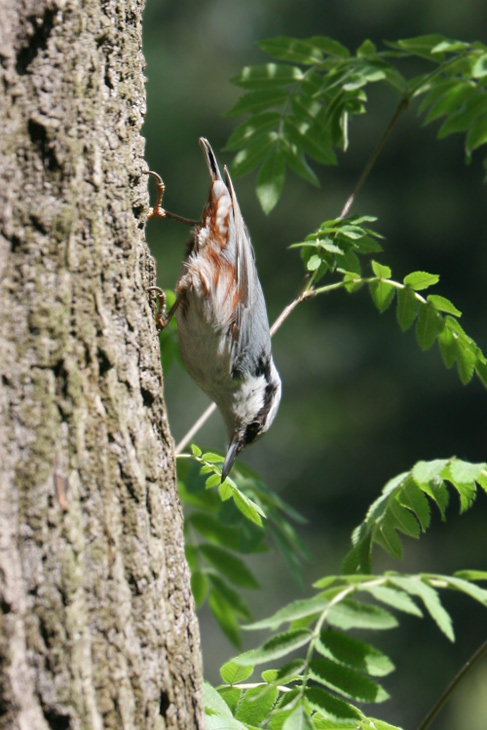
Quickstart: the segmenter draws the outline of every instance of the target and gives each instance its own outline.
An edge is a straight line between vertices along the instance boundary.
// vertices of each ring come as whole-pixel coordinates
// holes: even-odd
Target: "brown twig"
[[[463,666],[435,703],[419,726],[417,730],[427,730],[435,718],[449,699],[460,683],[476,664],[487,652],[487,641],[485,641],[472,655]]]

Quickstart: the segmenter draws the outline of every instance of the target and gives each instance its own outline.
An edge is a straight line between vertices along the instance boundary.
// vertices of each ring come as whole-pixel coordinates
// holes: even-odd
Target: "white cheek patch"
[[[258,413],[262,408],[264,404],[265,379],[263,375],[256,377],[248,377],[239,383],[239,389],[234,396],[234,410],[238,421],[246,423],[248,420],[247,414],[252,413]]]

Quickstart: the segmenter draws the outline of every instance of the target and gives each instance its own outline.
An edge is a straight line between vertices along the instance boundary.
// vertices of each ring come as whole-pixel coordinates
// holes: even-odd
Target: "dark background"
[[[287,601],[309,593],[309,583],[327,573],[336,573],[349,544],[350,533],[388,480],[421,460],[455,455],[473,462],[485,460],[486,391],[475,381],[463,388],[455,371],[446,371],[436,346],[422,354],[411,331],[401,334],[392,308],[380,316],[365,290],[351,296],[339,291],[301,305],[275,336],[274,356],[283,380],[283,398],[278,418],[264,439],[243,454],[243,461],[259,471],[268,484],[309,518],[309,525],[300,533],[315,557],[304,569],[303,590],[294,584],[283,561],[275,555],[255,558],[251,566],[267,589],[250,597],[256,618],[264,617]],[[223,116],[240,94],[228,81],[246,65],[270,60],[257,48],[256,41],[279,35],[329,35],[354,50],[367,37],[378,43],[433,32],[464,40],[487,42],[487,4],[482,0],[387,0],[178,0],[148,0],[145,18],[145,51],[148,77],[147,158],[150,168],[159,171],[166,183],[165,208],[198,219],[208,191],[207,171],[198,145],[198,136],[208,137],[223,164],[232,160],[222,149],[236,122]],[[469,168],[465,164],[462,135],[435,141],[436,126],[422,127],[414,106],[401,120],[351,212],[378,215],[378,230],[386,237],[380,261],[391,266],[396,280],[417,268],[441,274],[437,290],[463,311],[462,325],[486,352],[485,279],[487,268],[487,233],[481,147]],[[255,195],[255,174],[236,181],[237,194],[254,243],[271,322],[300,289],[302,270],[298,253],[287,249],[326,219],[337,216],[398,102],[389,91],[368,87],[369,113],[352,121],[348,153],[339,155],[339,167],[317,168],[322,188],[316,189],[289,173],[282,199],[269,217],[263,215]],[[415,728],[450,679],[485,637],[486,610],[463,597],[449,595],[444,601],[454,617],[457,640],[452,646],[428,619],[401,618],[401,628],[373,638],[392,656],[398,670],[384,682],[393,699],[367,711],[406,728]],[[479,495],[475,509],[459,518],[457,498],[453,494],[445,526],[435,513],[432,527],[419,542],[409,540],[403,563],[395,563],[377,551],[375,569],[450,572],[463,568],[486,569],[485,521],[487,514],[487,495]],[[436,730],[484,730],[487,725],[487,660],[483,660],[433,725]],[[165,375],[165,392],[174,439],[179,440],[209,402],[185,373],[175,365]],[[161,286],[174,287],[188,231],[174,221],[155,221],[147,227]],[[218,666],[236,653],[204,611],[201,618],[205,673],[210,681],[218,682]],[[195,439],[201,447],[225,448],[225,433],[218,413]]]

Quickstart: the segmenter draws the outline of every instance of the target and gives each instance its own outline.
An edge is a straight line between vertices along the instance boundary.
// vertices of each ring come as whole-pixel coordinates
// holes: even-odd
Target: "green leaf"
[[[280,106],[287,100],[289,92],[286,88],[277,88],[275,89],[267,89],[264,91],[250,91],[241,96],[234,106],[226,113],[226,116],[233,117],[239,116],[243,114],[250,113],[255,114],[270,109],[271,107]]]
[[[327,593],[323,593],[308,599],[300,599],[292,602],[280,609],[270,617],[246,626],[246,630],[257,630],[268,629],[275,630],[284,623],[288,623],[306,617],[321,613],[328,605],[330,597]]]
[[[444,40],[432,48],[432,53],[439,53],[463,51],[465,49],[469,47],[469,44],[464,42],[453,40]]]
[[[402,559],[402,544],[400,539],[396,530],[396,524],[391,514],[386,512],[384,518],[375,533],[375,540],[393,557],[399,560]]]
[[[356,52],[357,57],[364,56],[373,55],[375,56],[377,50],[375,44],[371,40],[367,39],[359,46]]]
[[[287,115],[284,121],[284,133],[287,138],[300,149],[301,149],[312,158],[325,165],[335,165],[337,161],[330,134],[318,127],[315,122],[305,118],[304,114],[301,116],[296,115]],[[296,108],[299,100],[295,98],[293,106]]]
[[[474,78],[484,78],[487,74],[487,53],[483,53],[477,60],[474,65],[472,70],[472,74]]]
[[[468,347],[463,347],[461,341],[455,338],[455,345],[457,352],[457,360],[456,358],[458,372],[461,380],[464,385],[470,382],[474,374],[477,361],[477,357],[475,353],[471,351]]]
[[[372,718],[368,717],[366,723],[366,725],[362,725],[363,730],[369,730],[369,728],[376,730],[402,730],[402,728],[390,724],[384,721],[380,720],[376,718]]]
[[[279,690],[274,687],[270,687],[264,688],[260,686],[254,688],[248,689],[243,695],[236,712],[237,719],[252,726],[260,726],[267,718],[274,705],[279,694]]]
[[[205,486],[206,489],[210,489],[220,485],[221,481],[221,475],[219,474],[215,474],[213,473],[206,479]]]
[[[284,135],[281,139],[281,147],[285,161],[291,169],[301,177],[315,186],[319,188],[319,181],[315,173],[309,166],[299,145],[295,144]]]
[[[206,681],[204,683],[204,695],[205,711],[224,717],[232,718],[232,715],[230,710],[217,691]]]
[[[378,684],[369,678],[346,666],[325,658],[315,658],[310,661],[309,676],[316,681],[340,693],[346,697],[365,702],[380,702],[385,700],[389,696],[385,690]]]
[[[395,292],[395,287],[381,279],[377,281],[373,281],[369,283],[369,290],[373,301],[379,311],[382,312],[386,310],[391,304],[394,298]]]
[[[371,262],[371,266],[374,274],[379,278],[386,279],[390,279],[392,274],[391,270],[388,266],[382,265],[377,262],[373,260]]]
[[[403,279],[403,283],[407,286],[416,291],[419,291],[430,287],[438,283],[439,279],[439,275],[429,273],[422,271],[416,271],[409,274]]]
[[[469,484],[478,480],[483,470],[485,470],[486,466],[485,462],[479,463],[472,463],[464,461],[460,459],[454,459],[450,461],[449,470],[450,474],[456,483],[460,483]]]
[[[207,539],[232,550],[239,550],[239,531],[233,527],[228,527],[220,520],[215,516],[207,512],[198,511],[192,513],[186,517],[186,523],[190,524],[193,528]]]
[[[207,715],[205,725],[206,730],[249,730],[246,726],[234,718],[232,717],[223,717],[216,715]]]
[[[249,66],[245,67],[239,75],[232,78],[230,82],[245,89],[258,90],[270,89],[281,86],[286,86],[303,78],[303,71],[297,67],[292,65],[269,63],[269,64]]]
[[[458,349],[456,340],[450,327],[449,327],[447,322],[446,325],[438,337],[438,341],[443,361],[447,368],[451,368],[458,356]]]
[[[337,728],[344,727],[340,724],[345,722],[347,727],[356,727],[356,721],[361,719],[363,715],[359,710],[343,700],[332,695],[321,687],[315,686],[305,688],[305,696],[311,707],[323,715],[328,720],[332,720],[340,723]],[[329,727],[336,727],[334,725]]]
[[[303,705],[299,703],[282,725],[282,730],[313,730],[313,726],[304,709]]]
[[[262,526],[262,517],[266,517],[265,513],[259,505],[248,497],[236,487],[233,490],[232,495],[234,502],[238,509],[245,517],[258,526]]]
[[[308,643],[312,637],[312,633],[309,629],[302,628],[298,629],[291,629],[285,632],[277,634],[272,637],[257,649],[245,653],[235,658],[234,661],[243,666],[251,666],[274,660],[287,655],[293,651]]]
[[[431,518],[431,512],[429,503],[424,494],[416,484],[412,478],[408,477],[405,481],[403,488],[398,496],[400,503],[412,511],[419,523],[423,532],[429,527]]]
[[[437,312],[435,308],[430,304],[420,304],[419,313],[416,329],[416,338],[422,350],[427,350],[433,345],[436,339],[443,329],[444,325],[444,320]]]
[[[429,295],[426,300],[431,304],[438,310],[459,317],[462,315],[462,312],[455,307],[451,301],[444,297],[439,295]]]
[[[299,39],[283,36],[265,40],[258,43],[259,47],[273,57],[282,60],[290,61],[306,65],[311,65],[319,63],[323,60],[323,52],[321,48],[310,39]]]
[[[442,632],[452,641],[454,641],[454,635],[451,618],[442,605],[439,598],[437,591],[429,585],[422,581],[420,577],[410,577],[392,576],[390,579],[392,583],[409,594],[417,596],[421,599],[425,607]]]
[[[476,489],[475,482],[480,476],[486,464],[473,464],[457,459],[452,459],[444,472],[444,477],[450,481],[458,491],[460,498],[460,511],[463,512],[470,507],[474,500],[476,495]]]
[[[220,498],[223,502],[232,498],[234,490],[231,484],[231,480],[228,476],[224,482],[219,485],[218,491]]]
[[[459,81],[456,79],[442,79],[438,82],[434,84],[431,90],[423,101],[419,109],[420,113],[430,105],[430,108],[426,116],[424,124],[428,124],[440,117],[456,111],[467,98],[476,94],[478,86],[469,80],[463,79]]]
[[[262,671],[262,677],[265,682],[272,683],[276,685],[287,684],[300,678],[301,673],[306,665],[305,659],[295,659],[293,660],[277,670],[276,669],[266,670]]]
[[[231,135],[225,147],[226,150],[235,150],[248,144],[250,141],[271,130],[277,126],[281,117],[280,113],[276,111],[267,111],[252,116],[236,128]]]
[[[202,455],[201,460],[206,461],[213,463],[214,464],[219,464],[224,462],[225,458],[222,454],[220,454],[212,452],[206,452]]]
[[[346,59],[350,57],[350,52],[345,46],[332,38],[324,36],[312,36],[309,40],[322,50],[325,53],[342,59]]]
[[[261,163],[266,157],[272,147],[276,142],[278,137],[276,132],[267,132],[252,141],[237,153],[231,166],[231,170],[234,177],[245,175]]]
[[[204,544],[199,547],[201,553],[207,561],[232,582],[240,586],[247,588],[259,588],[258,582],[242,560],[233,554],[216,545]]]
[[[200,448],[196,445],[195,444],[191,444],[191,449],[193,453],[194,456],[197,457],[201,456],[202,452]]]
[[[191,571],[196,570],[197,560],[197,551],[195,547],[191,545],[186,544],[184,550],[185,548],[185,554],[186,560]]]
[[[391,613],[377,606],[362,603],[352,599],[345,599],[327,611],[327,619],[329,624],[345,630],[353,628],[383,630],[393,628],[398,624],[397,620]]]
[[[205,573],[201,571],[194,571],[191,575],[191,591],[193,595],[195,602],[197,608],[199,608],[204,601],[206,597],[208,590],[208,581],[207,577]]]
[[[241,697],[243,693],[243,689],[235,688],[228,686],[220,686],[217,690],[221,697],[225,702],[231,711],[232,715],[234,715],[239,702]]]
[[[469,154],[479,147],[487,143],[487,128],[485,116],[481,115],[471,125],[468,131],[465,145],[467,154]]]
[[[279,147],[275,146],[263,164],[259,172],[257,182],[257,195],[263,211],[267,214],[273,209],[280,197],[284,183],[285,177],[285,166],[284,155]]]
[[[439,579],[441,581],[446,580],[448,587],[464,593],[485,606],[487,603],[487,590],[483,589],[471,582],[458,576],[450,577],[452,576],[426,576],[433,580]]]
[[[232,661],[228,661],[220,669],[220,674],[223,681],[229,685],[233,685],[244,681],[250,677],[254,671],[254,667],[250,666],[242,667],[244,666],[239,665]]]
[[[209,606],[214,616],[224,633],[237,648],[241,648],[241,638],[240,629],[233,605],[228,602],[225,596],[214,588],[209,591]]]
[[[398,610],[420,617],[422,617],[422,612],[410,597],[410,596],[402,591],[386,586],[380,585],[382,586],[364,586],[365,589],[378,600]]]
[[[459,110],[444,121],[438,133],[438,138],[441,139],[455,132],[462,132],[468,130],[476,119],[480,116],[485,120],[485,116],[487,112],[487,94],[483,91],[467,99]]]
[[[441,43],[447,40],[445,37],[439,34],[430,34],[428,35],[422,35],[407,39],[400,40],[396,42],[387,42],[387,46],[415,55],[426,58],[430,60],[434,57],[433,50],[435,48]],[[441,61],[441,57],[437,60]]]
[[[415,464],[412,470],[412,474],[413,478],[420,487],[441,478],[441,474],[443,470],[448,463],[448,459],[436,459],[438,460],[426,461],[420,461]]]
[[[355,242],[355,250],[360,253],[367,254],[367,253],[382,252],[383,250],[382,246],[372,237],[367,235],[363,235],[360,239]]]
[[[306,267],[308,271],[313,271],[317,270],[320,266],[322,262],[321,258],[317,254],[313,254],[308,260],[306,264]]]
[[[392,516],[394,520],[393,525],[394,529],[398,530],[406,535],[417,539],[420,534],[420,527],[417,520],[410,511],[396,500],[391,500],[389,506],[390,515]]]
[[[371,572],[372,534],[369,530],[362,539],[356,542],[354,546],[345,557],[342,567],[343,573],[364,572]]]
[[[461,570],[455,572],[454,576],[465,580],[472,581],[479,580],[483,581],[487,581],[487,571],[471,570]]]
[[[326,629],[321,632],[316,648],[322,655],[339,663],[345,664],[354,669],[375,676],[385,676],[394,670],[394,666],[387,656],[371,645],[337,631]]]
[[[211,585],[225,598],[229,605],[231,605],[236,616],[241,619],[248,621],[252,620],[252,616],[246,603],[242,597],[219,575],[210,570],[207,573]]]

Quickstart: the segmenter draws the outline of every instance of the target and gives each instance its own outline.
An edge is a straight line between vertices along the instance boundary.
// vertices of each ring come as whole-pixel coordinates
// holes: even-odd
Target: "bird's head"
[[[222,470],[222,482],[226,479],[239,453],[248,445],[252,443],[268,430],[274,420],[279,406],[281,395],[281,381],[271,356],[261,369],[255,374],[246,373],[238,377],[238,386],[234,392],[230,409],[225,409],[225,419],[230,439]]]

